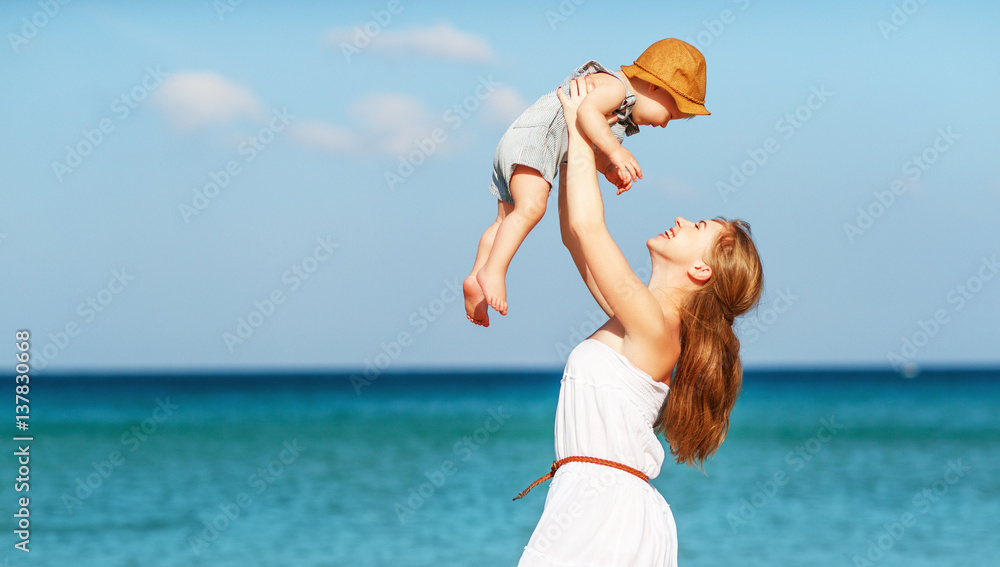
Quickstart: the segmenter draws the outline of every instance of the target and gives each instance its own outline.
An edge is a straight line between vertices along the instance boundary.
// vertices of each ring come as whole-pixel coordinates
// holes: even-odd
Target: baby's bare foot
[[[476,278],[488,304],[494,309],[502,315],[506,315],[507,311],[506,290],[504,278],[502,274],[491,274],[485,267],[477,273]]]
[[[475,324],[486,327],[489,327],[488,304],[484,294],[475,276],[470,274],[463,282],[463,289],[465,300],[465,305],[468,319]]]

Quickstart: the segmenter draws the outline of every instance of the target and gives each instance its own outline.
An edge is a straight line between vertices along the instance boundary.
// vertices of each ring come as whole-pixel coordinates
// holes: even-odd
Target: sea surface
[[[18,433],[10,422],[0,462],[0,509],[5,519],[0,565],[69,567],[274,566],[514,566],[540,515],[547,484],[515,503],[511,498],[547,471],[553,459],[553,425],[560,375],[556,372],[385,374],[363,383],[344,375],[238,375],[36,376],[31,383],[30,430]],[[926,371],[911,380],[889,373],[855,371],[747,372],[728,438],[704,471],[667,462],[653,483],[670,504],[677,523],[681,566],[994,566],[1000,564],[1000,371]],[[18,498],[29,496],[30,553],[15,549]],[[29,445],[30,492],[15,492],[18,447]],[[31,442],[13,442],[14,435],[31,435]]]

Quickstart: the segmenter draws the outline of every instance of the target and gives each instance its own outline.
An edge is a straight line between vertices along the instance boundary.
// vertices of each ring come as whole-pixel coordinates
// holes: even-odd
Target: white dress
[[[519,567],[554,566],[586,566],[675,567],[677,554],[676,528],[670,508],[662,496],[648,483],[628,472],[598,464],[571,462],[560,467],[549,485],[543,513],[520,559]],[[578,345],[569,356],[562,379],[555,424],[555,451],[557,460],[570,456],[587,456],[613,461],[637,469],[652,479],[658,475],[664,458],[664,449],[653,428],[669,387],[656,381],[610,347],[595,339],[587,339]]]

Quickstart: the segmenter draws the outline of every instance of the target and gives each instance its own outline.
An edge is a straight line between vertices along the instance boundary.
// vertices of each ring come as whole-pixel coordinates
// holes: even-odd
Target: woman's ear
[[[702,284],[706,282],[711,278],[712,270],[705,262],[700,260],[688,269],[688,276],[697,283]]]

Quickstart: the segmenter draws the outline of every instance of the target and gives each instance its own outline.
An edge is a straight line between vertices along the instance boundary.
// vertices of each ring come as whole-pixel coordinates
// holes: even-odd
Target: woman
[[[732,329],[733,319],[757,304],[762,288],[762,267],[745,222],[713,220],[694,223],[679,217],[671,229],[647,241],[653,268],[648,285],[640,281],[607,231],[595,169],[593,148],[576,127],[576,109],[589,88],[584,80],[572,81],[569,93],[559,92],[570,133],[567,169],[560,188],[559,205],[564,241],[594,297],[611,319],[574,349],[567,362],[559,396],[555,428],[556,457],[543,513],[518,565],[676,566],[676,530],[669,505],[645,479],[657,476],[665,454],[656,433],[663,432],[678,463],[700,465],[720,447],[728,428],[728,417],[740,390],[742,373],[738,340]]]

